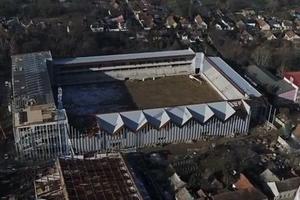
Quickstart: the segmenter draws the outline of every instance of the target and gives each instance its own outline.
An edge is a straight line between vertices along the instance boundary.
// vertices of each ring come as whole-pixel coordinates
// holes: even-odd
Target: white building
[[[41,52],[37,53],[25,54],[12,56],[12,83],[13,95],[12,106],[13,126],[16,149],[21,158],[45,159],[61,155],[69,154],[68,135],[67,136],[68,120],[65,111],[56,109],[56,108],[48,75],[47,62],[52,60],[50,52]]]

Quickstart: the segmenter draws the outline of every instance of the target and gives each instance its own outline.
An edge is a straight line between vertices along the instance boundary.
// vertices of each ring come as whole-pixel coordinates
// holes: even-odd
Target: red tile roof
[[[284,72],[284,77],[288,79],[294,83],[295,85],[300,86],[300,71],[296,71],[298,72]]]

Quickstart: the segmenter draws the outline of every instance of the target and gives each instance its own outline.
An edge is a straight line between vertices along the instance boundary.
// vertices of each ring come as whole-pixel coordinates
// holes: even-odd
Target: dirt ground
[[[128,90],[131,95],[134,102],[138,108],[142,109],[164,107],[193,104],[210,102],[215,101],[222,100],[222,99],[217,92],[212,89],[208,83],[203,81],[200,83],[196,81],[191,79],[187,76],[173,76],[171,77],[167,77],[154,80],[138,81],[127,81],[126,84]]]

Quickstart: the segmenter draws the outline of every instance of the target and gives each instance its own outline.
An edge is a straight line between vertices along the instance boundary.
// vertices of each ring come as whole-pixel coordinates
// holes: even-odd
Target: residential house
[[[274,197],[273,199],[276,200],[294,200],[295,197],[300,184],[300,177],[294,177],[292,178],[287,179],[280,181],[275,181],[267,182],[267,184],[270,189],[271,190]]]
[[[267,169],[259,175],[260,179],[265,188],[266,189],[267,189],[271,199],[278,200],[294,200],[298,187],[299,189],[300,181],[300,177],[293,177],[285,179],[281,179],[270,170],[268,169]]]
[[[245,175],[241,174],[238,180],[232,185],[232,187],[234,190],[235,191],[230,191],[217,194],[213,196],[212,195],[212,200],[267,200],[267,198],[261,191],[254,187],[251,183],[246,177]]]
[[[96,22],[90,25],[90,27],[91,31],[94,32],[103,32],[104,31],[104,27],[102,23],[98,22]]]
[[[251,80],[249,81],[255,84],[256,86],[261,88],[268,93],[274,95],[279,100],[281,99],[290,101],[295,102],[296,102],[298,91],[299,88],[294,84],[287,79],[286,78],[282,78],[276,77],[270,73],[270,72],[255,65],[251,65],[247,67],[246,72],[246,77]]]
[[[289,72],[287,71],[283,73],[284,75],[284,77],[297,86],[300,87],[300,71],[293,72]],[[300,92],[299,90],[296,98],[296,102],[300,103]]]
[[[298,8],[294,10],[294,16],[299,19],[300,19],[300,8]]]
[[[236,27],[240,30],[241,30],[241,31],[246,29],[246,24],[241,20],[240,20],[236,23]]]
[[[177,23],[175,20],[175,16],[171,15],[167,17],[166,22],[166,27],[169,28],[176,28],[178,24]]]
[[[296,32],[291,31],[287,31],[284,36],[283,39],[290,41],[292,41],[292,42],[296,40],[299,40],[300,38],[300,36],[295,33]]]
[[[175,192],[175,199],[178,200],[194,200],[194,199],[187,189],[186,187],[186,183],[181,180],[177,173],[175,173],[170,177],[169,178],[170,182],[172,187]]]
[[[199,14],[194,18],[194,20],[197,26],[197,28],[202,29],[206,29],[209,27],[207,25]]]
[[[254,10],[250,9],[244,9],[240,11],[235,13],[235,14],[239,14],[245,17],[252,16],[254,16],[256,14]]]
[[[154,19],[152,16],[152,15],[149,14],[144,12],[142,12],[138,14],[138,16],[139,20],[142,25],[145,31],[146,30],[150,30],[155,26]]]
[[[280,180],[277,175],[274,174],[271,170],[267,168],[268,169],[266,169],[259,175],[260,179],[264,182],[269,182],[271,181],[276,182],[280,181]]]
[[[242,32],[240,38],[241,41],[246,44],[247,43],[254,40],[253,36],[245,30],[243,31]]]
[[[294,21],[294,25],[296,30],[300,30],[300,19],[296,18]]]
[[[272,18],[270,19],[266,22],[270,25],[271,29],[275,31],[282,30],[282,27],[280,22],[275,18]]]
[[[191,28],[191,23],[190,22],[187,18],[181,17],[179,22],[180,22],[181,27],[184,28]]]
[[[290,137],[288,138],[284,138],[280,136],[279,136],[277,140],[277,142],[278,142],[280,146],[282,151],[289,153],[300,153],[300,144]]]
[[[300,124],[298,124],[293,132],[292,131],[291,137],[293,140],[299,144],[300,144]]]
[[[269,40],[275,40],[278,38],[270,31],[266,31],[264,32],[264,36],[267,40],[271,41]]]
[[[256,27],[256,21],[253,19],[247,19],[246,21],[245,19],[245,23],[248,27],[252,27],[252,28]]]
[[[283,20],[282,22],[282,26],[283,30],[293,30],[293,22],[289,20]]]
[[[261,19],[257,19],[257,24],[260,29],[260,30],[264,31],[268,31],[272,28],[270,26],[265,20]]]

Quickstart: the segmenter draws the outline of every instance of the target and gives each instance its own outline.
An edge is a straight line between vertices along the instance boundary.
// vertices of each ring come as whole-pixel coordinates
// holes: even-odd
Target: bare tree
[[[269,65],[271,60],[271,55],[272,57],[270,50],[268,48],[262,47],[257,47],[252,54],[251,57],[254,61],[256,65],[261,66],[267,66]]]

